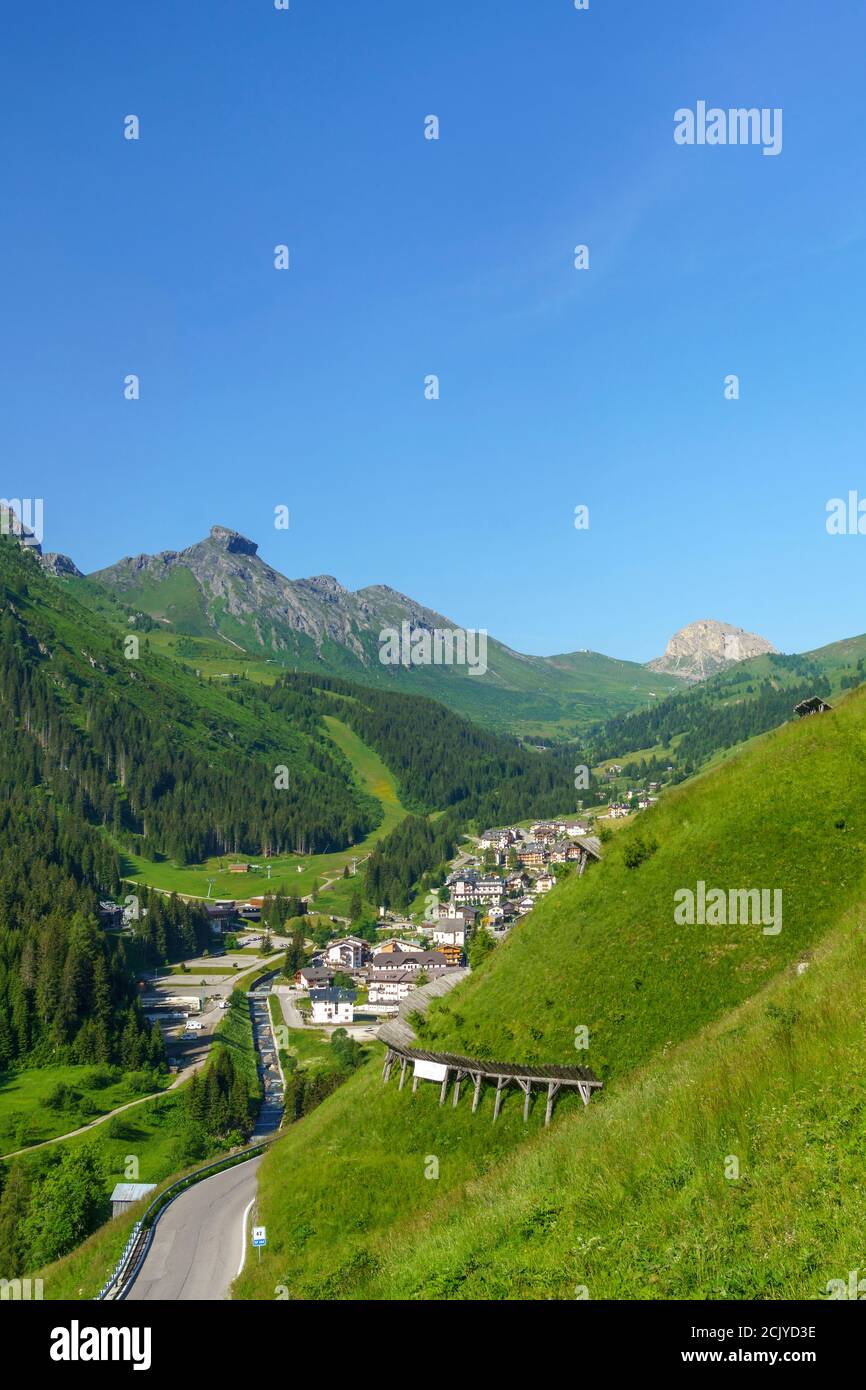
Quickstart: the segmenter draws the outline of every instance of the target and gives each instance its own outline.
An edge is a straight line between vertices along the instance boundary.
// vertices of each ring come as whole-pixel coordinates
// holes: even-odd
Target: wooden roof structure
[[[454,1079],[453,1106],[458,1105],[461,1082],[468,1077],[474,1084],[472,1112],[477,1110],[483,1081],[496,1082],[493,1121],[498,1118],[505,1087],[513,1082],[524,1092],[524,1122],[528,1120],[532,1086],[547,1087],[545,1125],[550,1124],[555,1096],[562,1087],[576,1089],[587,1106],[593,1090],[602,1088],[602,1083],[588,1067],[521,1064],[476,1059],[456,1054],[434,1052],[398,1044],[390,1039],[383,1070],[383,1082],[387,1084],[395,1061],[400,1060],[400,1077],[399,1090],[403,1088],[409,1063],[429,1063],[442,1072],[440,1087],[440,1104],[444,1103],[452,1074]],[[413,1093],[416,1089],[420,1078],[418,1068],[414,1066]]]
[[[794,713],[800,717],[816,713],[831,711],[833,707],[819,696],[813,696],[802,701],[794,707]]]

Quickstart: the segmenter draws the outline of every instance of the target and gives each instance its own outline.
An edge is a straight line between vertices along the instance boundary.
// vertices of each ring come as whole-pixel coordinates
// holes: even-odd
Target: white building
[[[533,892],[537,894],[549,892],[555,886],[556,880],[553,876],[548,873],[542,873],[536,879],[533,885]]]
[[[403,1000],[415,986],[417,972],[404,969],[377,969],[369,971],[368,980],[368,1001],[371,1006],[378,1006],[396,1004]]]
[[[311,989],[309,994],[312,1010],[312,1023],[317,1024],[352,1024],[354,1016],[354,1002],[356,998],[355,992],[339,988],[328,988],[324,989]]]
[[[465,945],[466,931],[463,917],[457,917],[449,918],[441,918],[433,925],[432,934],[434,946],[455,946],[462,949]]]
[[[451,887],[451,901],[458,907],[468,904],[477,904],[482,905],[499,902],[504,894],[504,884],[502,879],[495,875],[480,876],[467,874],[455,880]]]
[[[353,937],[345,937],[332,942],[324,951],[323,960],[328,964],[348,970],[356,970],[361,968],[369,958],[370,952],[370,945],[364,939]]]

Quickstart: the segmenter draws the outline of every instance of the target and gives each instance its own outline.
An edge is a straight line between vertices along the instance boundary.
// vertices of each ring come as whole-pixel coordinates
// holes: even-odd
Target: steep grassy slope
[[[830,1283],[866,1266],[866,1203],[861,1138],[866,1115],[866,924],[858,912],[821,948],[804,976],[790,972],[684,1045],[666,1051],[583,1113],[562,1113],[550,1131],[530,1130],[508,1155],[493,1148],[490,1118],[436,1105],[435,1087],[414,1101],[393,1083],[378,1097],[375,1074],[366,1079],[379,1122],[378,1149],[357,1134],[363,1081],[334,1099],[288,1135],[262,1168],[261,1195],[271,1246],[261,1268],[250,1266],[236,1287],[236,1296],[266,1298],[280,1282],[294,1298],[411,1299],[822,1299]],[[424,1151],[440,1155],[444,1182],[418,1179]],[[332,1204],[314,1169],[323,1148]],[[342,1199],[340,1180],[350,1187],[353,1160],[364,1184]],[[303,1192],[293,1195],[284,1179],[288,1160]],[[509,1140],[521,1125],[512,1112]]]
[[[570,880],[529,916],[466,983],[432,1009],[422,1035],[427,1046],[515,1060],[586,1061],[607,1079],[604,1095],[584,1113],[578,1102],[560,1101],[552,1131],[541,1133],[542,1107],[537,1102],[525,1129],[520,1098],[511,1094],[495,1127],[489,1093],[473,1117],[468,1096],[439,1108],[437,1088],[425,1084],[416,1096],[383,1085],[375,1062],[280,1142],[261,1168],[261,1212],[271,1235],[266,1261],[243,1274],[239,1296],[269,1296],[279,1282],[295,1297],[574,1297],[575,1285],[591,1285],[591,1296],[819,1296],[821,1285],[855,1267],[864,1202],[862,1179],[845,1195],[842,1221],[838,1186],[855,1176],[866,1074],[862,1061],[863,943],[860,923],[866,830],[866,691],[857,691],[835,711],[773,733],[718,770],[679,789],[609,846],[606,862],[580,880]],[[676,926],[673,893],[700,880],[710,887],[782,889],[784,923],[778,936],[763,935],[760,926]],[[628,849],[653,838],[658,847],[635,868],[627,867]],[[737,1183],[724,1178],[726,1156],[738,1156],[743,1176]],[[575,1028],[589,1028],[589,1051],[575,1052]],[[820,956],[801,976],[792,967],[815,952]],[[836,928],[841,935],[824,959],[822,944]]]
[[[603,864],[544,901],[458,993],[431,1010],[426,1039],[474,1054],[560,1061],[574,1053],[574,1027],[585,1024],[591,1036],[587,1060],[599,1073],[620,1075],[664,1044],[686,1038],[708,1020],[731,1008],[816,941],[863,890],[866,858],[866,688],[845,699],[835,711],[789,725],[762,738],[720,768],[674,790],[611,843]],[[750,888],[782,890],[783,926],[779,935],[764,935],[761,926],[680,926],[674,922],[674,893],[701,882],[725,890]],[[655,839],[659,848],[636,868],[626,867],[629,848]]]

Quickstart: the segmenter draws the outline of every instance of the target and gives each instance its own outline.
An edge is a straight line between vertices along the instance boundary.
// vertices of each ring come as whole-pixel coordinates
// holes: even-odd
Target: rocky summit
[[[767,639],[730,624],[711,619],[703,619],[685,626],[671,637],[662,656],[648,663],[649,670],[678,676],[691,682],[702,681],[733,664],[766,653],[774,653],[778,650]]]

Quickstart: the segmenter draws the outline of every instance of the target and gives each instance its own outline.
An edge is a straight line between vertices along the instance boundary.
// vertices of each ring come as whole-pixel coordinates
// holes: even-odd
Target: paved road
[[[279,988],[275,993],[280,1005],[284,1021],[290,1029],[301,1029],[305,1027],[303,1016],[297,1008],[296,1001],[302,991],[293,990],[288,992]]]
[[[136,1301],[214,1301],[228,1299],[230,1286],[239,1273],[244,1256],[249,1257],[250,1210],[256,1197],[256,1174],[260,1156],[202,1181],[177,1198],[160,1217],[146,1259],[126,1298]],[[268,1010],[269,981],[248,994],[256,1048],[259,1054],[258,1067],[265,1091],[251,1143],[279,1129],[283,1115],[283,1079],[279,1066]]]
[[[256,1195],[256,1172],[261,1159],[257,1157],[199,1183],[181,1195],[165,1212],[157,1224],[153,1241],[143,1266],[126,1298],[135,1301],[216,1301],[228,1298],[230,1286],[239,1273],[243,1259],[249,1256],[249,1208]]]

